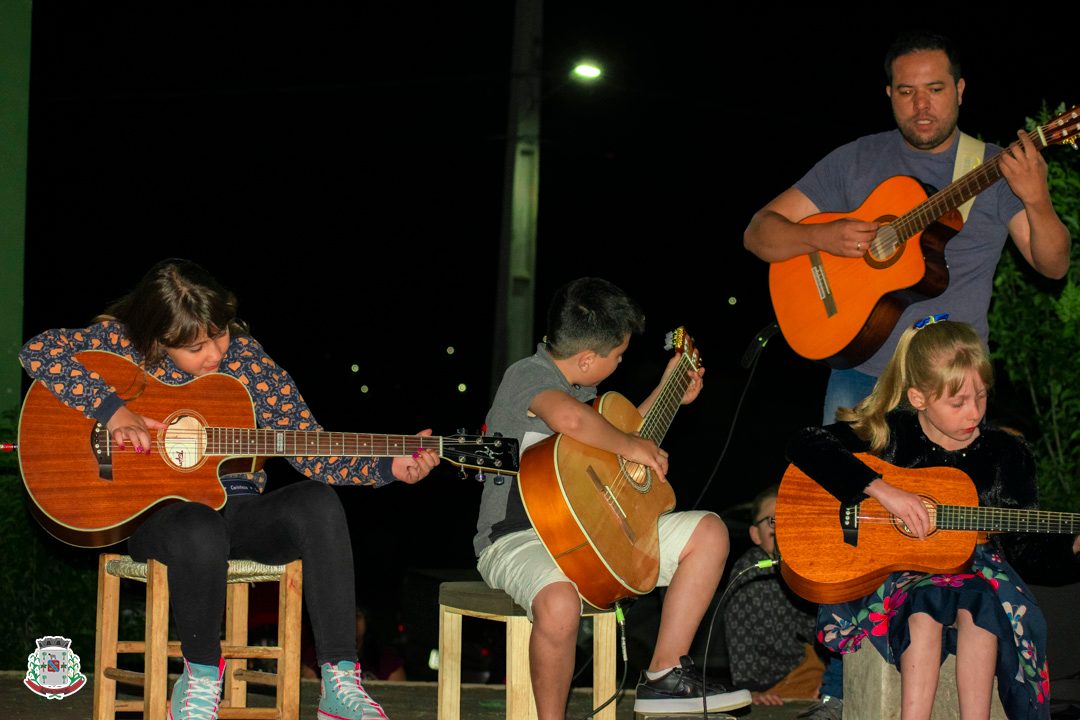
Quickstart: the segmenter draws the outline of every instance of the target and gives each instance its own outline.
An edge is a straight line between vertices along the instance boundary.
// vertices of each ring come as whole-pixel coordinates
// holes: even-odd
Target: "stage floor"
[[[0,717],[4,720],[86,720],[90,718],[92,707],[92,688],[89,684],[76,694],[63,700],[47,700],[34,694],[22,684],[24,673],[0,671]],[[371,682],[365,684],[370,693],[382,704],[392,720],[437,720],[437,685],[432,682]],[[462,720],[501,720],[505,718],[504,687],[497,685],[462,685]],[[756,707],[741,717],[756,720],[791,720],[809,703],[792,701],[782,707]],[[314,720],[318,706],[319,686],[316,680],[303,680],[302,684],[300,720]],[[582,718],[590,711],[591,692],[587,689],[574,689],[567,720]],[[634,720],[632,692],[628,692],[617,707],[617,720]],[[727,716],[716,714],[709,717],[719,719]],[[661,720],[654,715],[650,720]]]

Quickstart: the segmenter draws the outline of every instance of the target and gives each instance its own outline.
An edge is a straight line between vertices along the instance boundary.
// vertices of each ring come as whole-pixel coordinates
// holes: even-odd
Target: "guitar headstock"
[[[1047,123],[1038,127],[1034,134],[1037,139],[1044,146],[1064,144],[1071,145],[1075,148],[1077,141],[1080,137],[1080,107],[1073,107],[1053,119]]]
[[[692,338],[682,325],[674,330],[667,333],[665,337],[665,349],[670,350],[674,350],[678,353],[683,354],[693,369],[698,369],[701,364],[701,358]]]
[[[442,441],[442,457],[459,467],[498,473],[514,474],[518,472],[519,449],[517,440],[500,436],[491,436],[458,434],[453,436],[443,436]]]

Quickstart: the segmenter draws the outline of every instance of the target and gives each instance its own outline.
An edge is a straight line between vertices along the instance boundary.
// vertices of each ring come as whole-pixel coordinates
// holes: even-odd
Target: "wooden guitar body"
[[[864,362],[885,342],[908,304],[941,294],[948,287],[949,276],[944,254],[945,244],[962,229],[963,222],[958,211],[950,211],[905,242],[897,243],[890,237],[892,220],[927,199],[926,191],[917,179],[898,175],[879,184],[859,208],[848,213],[824,212],[805,218],[801,224],[824,223],[843,218],[884,223],[878,238],[861,258],[840,257],[817,252],[770,264],[769,280],[770,292],[778,323],[786,340],[795,352],[810,359],[821,360],[836,368],[849,368]]]
[[[659,569],[658,518],[662,514],[673,510],[676,501],[671,485],[659,482],[647,468],[557,433],[527,449],[521,459],[520,489],[525,508],[543,543],[563,572],[577,584],[580,595],[594,607],[607,608],[621,598],[649,593],[656,585]],[[609,392],[597,399],[593,405],[608,421],[625,432],[637,432],[643,421],[635,406],[619,393]]]
[[[935,530],[924,540],[916,539],[875,500],[868,498],[856,506],[844,506],[812,479],[791,464],[783,477],[777,499],[775,517],[777,547],[781,555],[780,567],[783,578],[796,593],[812,602],[829,603],[848,601],[867,595],[874,590],[894,571],[907,570],[926,572],[956,573],[966,570],[981,533],[975,530]],[[884,475],[889,483],[923,497],[928,506],[945,505],[978,507],[978,495],[970,478],[959,469],[943,467],[912,469],[899,468],[868,454],[858,454],[859,459]]]
[[[67,407],[39,383],[34,383],[24,400],[19,427],[19,460],[32,511],[43,527],[60,540],[82,546],[97,547],[112,544],[129,536],[148,514],[160,504],[185,500],[222,508],[227,497],[217,475],[222,458],[205,458],[195,466],[178,471],[177,463],[166,460],[167,443],[157,443],[148,453],[112,452],[106,440],[95,432],[98,423]],[[211,374],[179,386],[161,384],[124,358],[108,352],[90,351],[79,353],[77,357],[90,371],[106,377],[135,413],[153,418],[170,418],[180,424],[186,423],[180,416],[198,415],[206,424],[255,428],[255,418],[249,394],[240,382],[231,376]],[[228,472],[255,471],[257,463],[252,458],[231,462]],[[176,412],[184,407],[200,410]]]

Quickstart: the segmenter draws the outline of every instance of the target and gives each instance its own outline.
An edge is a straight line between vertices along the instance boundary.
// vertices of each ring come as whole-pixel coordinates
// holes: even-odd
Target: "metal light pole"
[[[542,0],[517,0],[515,10],[510,101],[509,107],[503,209],[493,343],[491,395],[495,392],[505,370],[511,363],[532,353],[534,338],[533,320],[535,291],[536,235],[539,184],[542,30]]]

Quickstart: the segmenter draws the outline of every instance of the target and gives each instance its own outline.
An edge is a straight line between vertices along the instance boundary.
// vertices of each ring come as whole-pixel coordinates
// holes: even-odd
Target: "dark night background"
[[[477,430],[488,406],[514,3],[362,2],[73,3],[37,0],[33,14],[25,332],[84,325],[162,256],[184,256],[202,263],[239,295],[242,316],[278,363],[291,372],[321,423],[328,429],[373,432]],[[794,355],[779,336],[765,348],[738,417],[735,408],[750,376],[738,361],[756,331],[772,320],[765,265],[742,248],[742,232],[751,215],[832,148],[865,133],[893,128],[880,59],[897,28],[928,24],[960,40],[967,83],[960,126],[991,141],[1007,141],[1039,105],[1078,102],[1064,64],[1074,42],[1062,21],[1017,19],[1013,3],[936,3],[918,18],[868,15],[865,5],[739,7],[717,2],[623,3],[546,3],[541,178],[537,273],[537,339],[543,332],[543,309],[556,286],[581,275],[605,276],[634,295],[647,311],[648,328],[607,385],[638,401],[655,384],[667,355],[661,345],[665,331],[685,324],[702,352],[709,382],[700,401],[680,411],[667,441],[680,510],[692,506],[715,467],[733,422],[733,440],[700,506],[728,513],[782,475],[784,441],[793,430],[818,421],[827,368]],[[420,485],[341,491],[351,519],[361,601],[392,610],[412,568],[473,568],[471,541],[481,487],[445,463]],[[586,55],[605,66],[606,79],[588,88],[565,82],[571,62]],[[745,527],[733,524],[736,553],[745,546]],[[275,483],[292,480],[288,466],[279,466]]]

